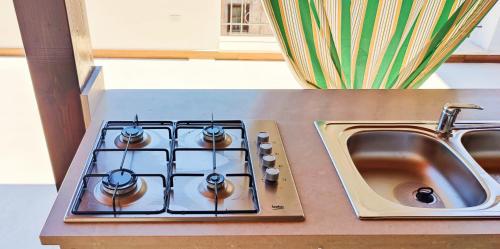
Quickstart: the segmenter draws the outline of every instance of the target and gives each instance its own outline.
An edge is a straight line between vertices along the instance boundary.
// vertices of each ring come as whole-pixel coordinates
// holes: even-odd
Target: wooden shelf
[[[270,52],[224,51],[216,51],[172,50],[129,50],[107,49],[93,49],[93,54],[94,58],[113,58],[136,59],[203,59],[226,60],[245,60],[268,61],[283,61],[284,59],[281,53]],[[500,55],[452,55],[446,63],[500,63]],[[0,48],[0,56],[24,56],[24,50],[21,48]]]

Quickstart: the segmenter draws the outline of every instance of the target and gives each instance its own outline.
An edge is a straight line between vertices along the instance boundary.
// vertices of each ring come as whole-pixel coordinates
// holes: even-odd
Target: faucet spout
[[[450,136],[459,113],[463,109],[467,109],[484,110],[481,106],[475,104],[453,103],[446,103],[444,106],[436,128],[436,132],[439,136],[447,138]]]

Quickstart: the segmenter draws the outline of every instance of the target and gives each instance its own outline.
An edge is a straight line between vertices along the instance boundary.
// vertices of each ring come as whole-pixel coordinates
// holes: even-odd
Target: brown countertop
[[[327,90],[323,91],[315,90],[109,90],[104,93],[99,110],[86,134],[67,174],[59,194],[40,236],[43,244],[55,244],[87,246],[104,246],[109,248],[119,244],[150,246],[160,242],[164,245],[198,247],[203,244],[212,247],[217,245],[236,246],[243,241],[252,242],[249,246],[258,247],[286,245],[290,248],[343,246],[404,245],[411,247],[426,244],[428,248],[454,245],[463,248],[481,237],[479,248],[488,248],[495,245],[500,247],[500,220],[379,220],[361,221],[355,215],[328,155],[313,124],[317,120],[437,120],[444,102],[466,102],[478,104],[484,107],[485,111],[463,111],[461,119],[500,120],[500,90]],[[305,222],[190,223],[121,223],[67,224],[62,221],[102,119],[131,119],[137,112],[142,119],[169,120],[192,119],[209,119],[212,112],[217,119],[269,119],[277,121],[291,166],[306,217]],[[199,236],[195,241],[191,236]],[[104,236],[111,240],[103,241]]]

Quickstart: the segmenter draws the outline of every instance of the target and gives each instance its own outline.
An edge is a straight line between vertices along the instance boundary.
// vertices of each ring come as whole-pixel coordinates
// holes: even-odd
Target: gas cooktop
[[[104,122],[74,195],[73,199],[65,217],[66,222],[198,221],[239,220],[259,221],[270,220],[299,221],[305,219],[277,125],[274,121],[209,120],[185,121],[140,121],[136,115],[134,121],[110,121]]]

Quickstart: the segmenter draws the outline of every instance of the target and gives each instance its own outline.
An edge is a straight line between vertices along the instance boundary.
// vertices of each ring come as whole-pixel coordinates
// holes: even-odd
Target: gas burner
[[[215,126],[211,125],[213,126],[207,126],[203,128],[203,139],[208,142],[212,142],[215,141],[216,143],[221,142],[225,140],[226,136],[224,129],[220,126]]]
[[[143,140],[144,136],[144,132],[141,126],[137,126],[135,125],[133,126],[129,126],[125,127],[122,129],[120,137],[122,141],[132,143],[137,143]]]
[[[198,189],[201,194],[206,197],[212,199],[216,199],[220,200],[225,199],[234,194],[236,188],[234,184],[223,175],[218,173],[211,173],[206,176],[204,181],[198,185]]]
[[[208,175],[207,175],[206,179],[207,187],[210,189],[215,190],[215,188],[219,189],[225,185],[225,178],[223,175],[216,173],[212,173]]]
[[[102,178],[102,190],[107,193],[111,195],[115,193],[116,188],[116,196],[125,195],[136,189],[137,183],[137,177],[132,170],[125,169],[117,169],[109,172],[108,175]]]

